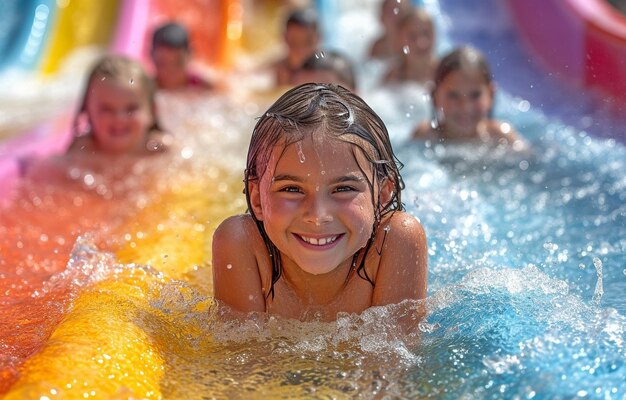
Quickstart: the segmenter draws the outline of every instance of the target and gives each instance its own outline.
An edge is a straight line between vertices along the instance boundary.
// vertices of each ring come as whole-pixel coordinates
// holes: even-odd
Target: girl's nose
[[[311,223],[317,226],[333,221],[333,217],[327,200],[322,197],[324,196],[310,196],[307,202],[305,202],[304,218],[307,223]]]

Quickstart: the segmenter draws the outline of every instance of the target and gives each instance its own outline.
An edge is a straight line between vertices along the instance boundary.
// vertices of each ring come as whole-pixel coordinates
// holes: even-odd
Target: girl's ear
[[[248,185],[250,204],[251,210],[259,221],[263,221],[263,208],[262,210],[260,191],[259,184],[259,180],[248,181]]]
[[[380,200],[379,207],[382,211],[391,201],[393,197],[395,185],[393,181],[389,178],[385,178],[381,183],[380,197],[379,198]]]

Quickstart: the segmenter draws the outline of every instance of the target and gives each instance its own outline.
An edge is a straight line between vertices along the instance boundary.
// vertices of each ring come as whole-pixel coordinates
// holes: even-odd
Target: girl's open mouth
[[[307,245],[316,248],[326,248],[336,243],[337,239],[342,238],[343,234],[334,235],[330,235],[323,237],[315,237],[305,236],[297,234],[294,234],[294,236]]]

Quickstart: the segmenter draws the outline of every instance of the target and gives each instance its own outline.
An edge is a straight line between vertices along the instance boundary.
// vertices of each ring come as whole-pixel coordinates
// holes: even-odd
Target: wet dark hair
[[[352,266],[360,277],[374,284],[365,270],[365,259],[371,247],[382,217],[390,213],[404,208],[401,202],[401,190],[405,187],[400,172],[402,165],[393,152],[388,133],[383,121],[360,97],[343,87],[333,84],[306,83],[292,88],[280,97],[258,120],[253,131],[248,151],[244,182],[248,210],[255,222],[265,243],[272,261],[272,283],[268,296],[274,294],[274,284],[280,278],[282,271],[280,252],[270,240],[264,228],[263,222],[256,217],[250,199],[250,182],[259,182],[266,171],[275,147],[285,148],[294,143],[302,141],[306,135],[319,135],[352,144],[355,160],[358,154],[365,156],[373,168],[374,173],[371,180],[367,177],[375,212],[375,219],[371,237],[368,241],[358,268],[356,265],[360,251],[354,255]],[[393,192],[388,203],[380,205],[380,191],[382,180],[390,179],[393,185]],[[379,192],[373,193],[377,185]]]
[[[285,23],[285,27],[292,25],[296,25],[309,28],[313,28],[314,30],[318,30],[319,19],[317,12],[314,8],[307,7],[293,10],[288,16]]]
[[[152,49],[158,46],[163,46],[172,48],[181,49],[188,51],[190,50],[189,43],[189,35],[187,29],[181,24],[174,22],[169,22],[157,28],[152,35]]]
[[[86,114],[90,93],[90,89],[96,80],[101,80],[110,79],[114,81],[136,82],[145,90],[153,116],[153,124],[148,131],[162,131],[158,124],[155,111],[156,107],[155,97],[156,89],[154,81],[146,72],[139,62],[126,56],[118,55],[106,55],[97,61],[89,72],[80,106],[75,116],[73,124],[73,128],[74,138],[92,132],[82,132],[81,121],[81,117]]]
[[[323,50],[312,55],[304,62],[300,69],[304,71],[330,71],[336,74],[340,81],[350,86],[352,90],[356,89],[356,82],[352,63],[343,53],[333,50]]]
[[[460,70],[472,69],[480,72],[481,76],[487,84],[491,84],[493,79],[489,65],[484,55],[477,49],[469,45],[464,45],[453,50],[445,55],[440,61],[436,69],[434,83],[436,89],[450,73]]]

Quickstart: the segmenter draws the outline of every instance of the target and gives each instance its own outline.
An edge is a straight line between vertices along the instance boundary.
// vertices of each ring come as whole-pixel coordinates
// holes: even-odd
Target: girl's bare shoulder
[[[512,125],[507,122],[503,121],[497,120],[492,119],[487,122],[487,131],[491,139],[498,141],[502,140],[511,143],[518,139],[518,134],[515,130]]]
[[[237,214],[229,217],[222,221],[215,231],[214,236],[218,239],[226,241],[238,242],[251,240],[258,236],[260,238],[259,232],[255,222],[251,215],[247,214]]]
[[[424,121],[418,125],[414,130],[412,134],[412,140],[431,140],[436,138],[437,136],[435,131],[432,127],[430,121]]]
[[[78,136],[74,138],[68,149],[66,153],[69,156],[74,156],[81,155],[85,153],[91,154],[95,152],[95,144],[92,135],[84,135],[82,136]]]
[[[375,288],[373,298],[373,305],[383,305],[397,303],[407,299],[417,299],[424,298],[426,294],[427,278],[427,248],[426,237],[422,225],[414,216],[402,211],[396,211],[381,223],[382,233],[381,242],[377,243],[377,248],[381,255],[380,262],[376,271],[375,280]]]
[[[404,211],[396,211],[382,221],[380,227],[386,235],[392,245],[399,248],[403,248],[407,243],[412,245],[420,241],[425,240],[425,234],[422,225],[416,217]]]

